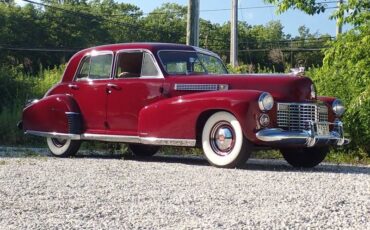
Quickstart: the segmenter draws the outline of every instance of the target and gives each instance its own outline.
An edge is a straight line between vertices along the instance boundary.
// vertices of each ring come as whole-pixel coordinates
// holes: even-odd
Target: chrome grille
[[[277,121],[278,127],[289,130],[293,131],[302,130],[307,130],[309,127],[309,121],[318,122],[328,122],[328,110],[326,106],[313,104],[295,103],[278,103],[277,110]]]
[[[175,84],[174,88],[175,90],[184,91],[213,91],[224,90],[228,90],[228,85],[224,84]]]

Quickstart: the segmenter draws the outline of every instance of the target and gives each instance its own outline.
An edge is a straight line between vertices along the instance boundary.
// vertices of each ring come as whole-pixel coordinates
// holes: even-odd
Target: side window
[[[170,62],[165,65],[166,66],[166,70],[171,73],[176,74],[183,74],[187,72],[187,63],[185,62]]]
[[[86,80],[88,78],[90,67],[90,61],[91,57],[89,56],[85,56],[80,65],[81,66],[79,70],[79,73],[77,75],[77,79],[75,80]]]
[[[146,53],[144,53],[142,66],[141,75],[143,77],[158,76],[158,71],[156,67],[150,54]]]
[[[97,79],[106,79],[110,78],[111,73],[112,59],[112,54],[101,54],[103,55],[92,56],[88,56],[83,59],[80,65],[81,66],[77,75],[77,79],[75,80]]]
[[[120,53],[118,54],[117,63],[116,74],[116,78],[136,78],[140,77],[142,64],[143,54],[142,52],[130,52],[128,53]]]
[[[123,52],[118,54],[116,68],[116,78],[129,78],[150,77],[155,77],[159,75],[158,71],[156,67],[150,54],[144,52],[138,51],[136,52]]]
[[[111,73],[112,56],[111,54],[107,54],[105,55],[100,55],[91,57],[90,68],[89,78],[92,79],[105,79],[110,77]]]

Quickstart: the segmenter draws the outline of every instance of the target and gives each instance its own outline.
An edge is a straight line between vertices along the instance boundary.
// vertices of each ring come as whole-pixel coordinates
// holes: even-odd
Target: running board
[[[71,134],[52,132],[44,132],[38,131],[28,130],[24,133],[39,136],[45,137],[56,138],[76,140],[91,140],[111,142],[134,143],[153,145],[160,145],[181,146],[185,146],[192,147],[196,145],[196,139],[179,139],[165,138],[147,137],[131,136],[115,135],[95,134],[91,134],[87,133],[83,134]]]

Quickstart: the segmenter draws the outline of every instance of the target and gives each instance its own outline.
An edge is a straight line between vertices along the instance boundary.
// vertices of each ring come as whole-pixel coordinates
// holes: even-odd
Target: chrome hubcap
[[[224,121],[217,123],[212,129],[210,135],[210,141],[212,150],[217,154],[221,156],[225,156],[229,154],[233,149],[235,144],[235,135],[234,130],[231,125],[231,124],[225,121]]]
[[[52,142],[56,147],[60,148],[64,146],[66,144],[67,140],[65,139],[51,138]]]

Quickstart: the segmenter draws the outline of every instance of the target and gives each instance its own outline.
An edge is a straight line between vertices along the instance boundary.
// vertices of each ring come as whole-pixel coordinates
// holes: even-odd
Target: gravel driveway
[[[324,164],[312,170],[296,170],[279,160],[249,160],[244,169],[220,169],[209,166],[203,158],[158,156],[146,161],[134,159],[123,159],[117,156],[105,157],[82,157],[70,159],[60,159],[49,157],[4,157],[0,158],[0,229],[171,229],[191,229],[195,228],[214,229],[309,229],[370,229],[370,167],[363,166],[337,165]]]

